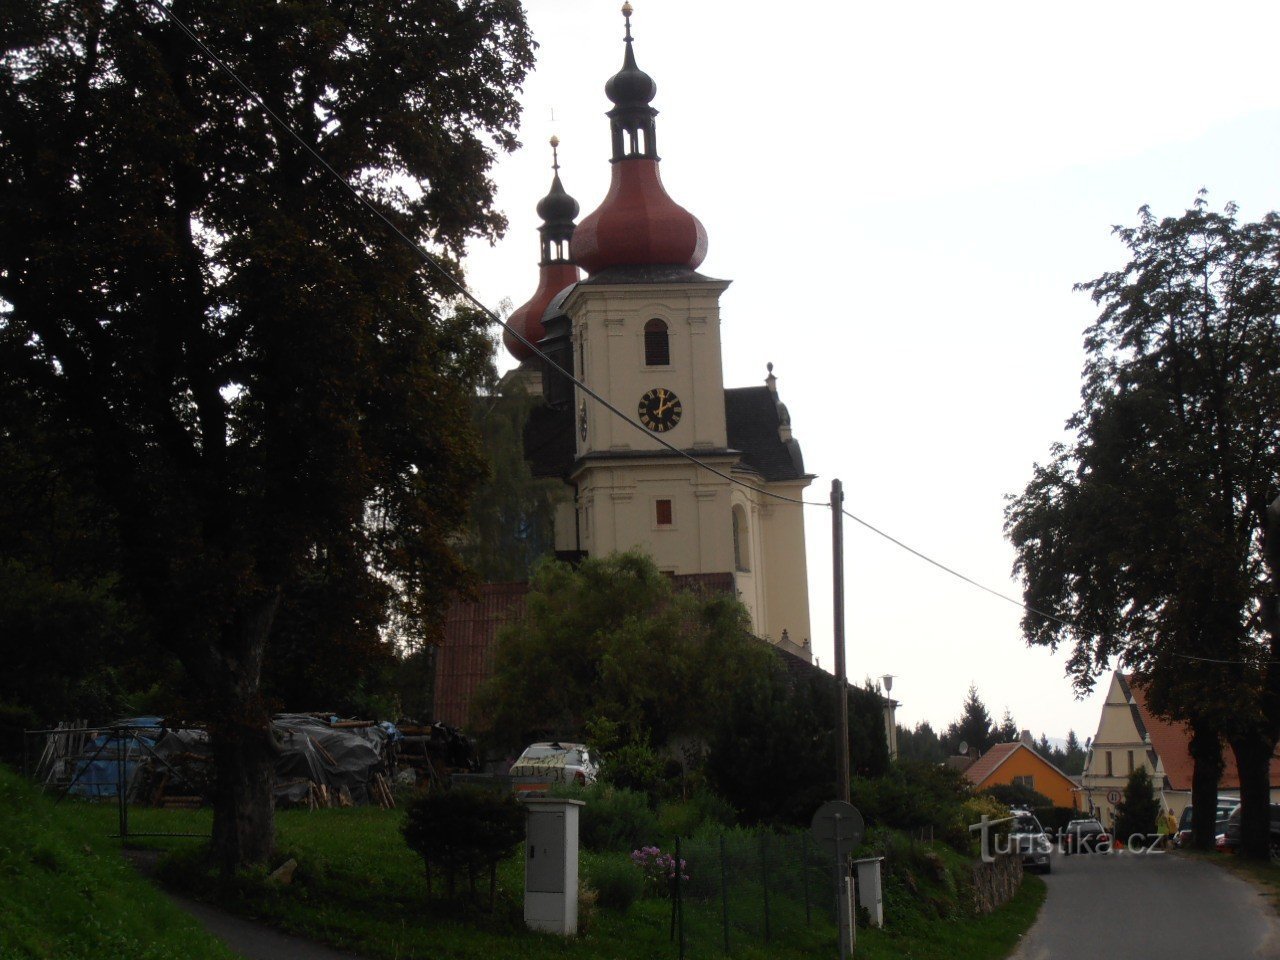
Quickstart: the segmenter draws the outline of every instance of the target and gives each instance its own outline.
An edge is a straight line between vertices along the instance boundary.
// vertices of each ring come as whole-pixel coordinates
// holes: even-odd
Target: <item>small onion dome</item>
[[[541,265],[538,288],[529,301],[513,312],[507,320],[507,325],[517,331],[533,344],[537,344],[545,335],[542,319],[544,313],[558,293],[578,282],[581,273],[573,263],[566,261],[557,261]],[[513,336],[509,331],[504,330],[503,341],[509,353],[522,362],[535,355],[532,350]]]
[[[580,272],[569,256],[569,242],[575,230],[574,219],[579,211],[579,204],[564,189],[559,177],[558,151],[559,139],[554,136],[549,140],[553,155],[553,180],[550,192],[537,204],[537,212],[544,222],[539,228],[541,252],[539,264],[539,284],[532,298],[512,313],[507,322],[509,327],[517,331],[533,345],[544,339],[545,332],[542,322],[543,313],[557,293],[574,284],[580,279]],[[534,356],[533,349],[514,337],[510,330],[504,330],[503,341],[511,355],[522,362]]]
[[[626,22],[624,62],[622,69],[606,82],[605,92],[609,100],[619,107],[643,107],[651,103],[657,92],[655,81],[646,73],[638,68],[633,51],[630,24],[631,7],[627,2],[622,9]]]
[[[571,258],[591,275],[612,266],[671,265],[695,269],[704,260],[707,249],[707,233],[699,220],[669,197],[662,184],[656,159],[635,157],[612,164],[610,189],[599,207],[578,224],[570,245]]]
[[[556,172],[549,193],[538,202],[536,209],[539,216],[548,227],[563,227],[567,226],[571,229],[580,209],[578,202],[565,191],[558,174]]]

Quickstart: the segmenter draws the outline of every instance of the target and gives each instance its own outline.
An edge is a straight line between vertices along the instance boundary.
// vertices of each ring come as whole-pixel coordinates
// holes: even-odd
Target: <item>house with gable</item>
[[[1097,732],[1091,743],[1082,779],[1078,807],[1097,816],[1106,824],[1113,825],[1115,805],[1120,801],[1129,773],[1144,766],[1152,776],[1157,798],[1177,818],[1190,803],[1194,765],[1190,750],[1190,731],[1186,724],[1162,719],[1151,713],[1143,686],[1131,676],[1116,671],[1112,677],[1102,709]],[[1219,784],[1219,798],[1239,798],[1240,780],[1234,756],[1224,743],[1224,768]],[[1270,774],[1273,802],[1280,802],[1280,759],[1272,757]]]
[[[963,769],[975,792],[999,785],[1023,786],[1047,797],[1055,807],[1074,807],[1077,785],[1072,778],[1038,753],[1031,744],[1031,734],[1024,730],[1021,740],[997,744]]]

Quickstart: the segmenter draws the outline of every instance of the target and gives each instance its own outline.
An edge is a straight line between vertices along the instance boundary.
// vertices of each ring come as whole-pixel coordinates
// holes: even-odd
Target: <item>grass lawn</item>
[[[279,812],[279,862],[292,855],[301,864],[290,887],[269,883],[262,874],[245,876],[226,887],[201,866],[199,840],[143,839],[137,844],[171,850],[161,874],[185,891],[295,932],[376,958],[486,960],[496,957],[547,958],[674,958],[679,954],[670,938],[670,902],[657,899],[639,899],[626,913],[595,907],[585,918],[582,935],[572,940],[527,931],[522,915],[523,858],[517,855],[503,864],[499,873],[497,905],[492,913],[427,899],[423,864],[400,837],[401,812],[367,808]],[[858,956],[875,959],[912,957],[921,960],[998,960],[1009,953],[1033,920],[1046,892],[1042,880],[1028,876],[1019,895],[1005,908],[986,918],[935,919],[913,909],[899,897],[892,912],[886,896],[886,930],[859,930]],[[734,931],[732,943],[734,958],[828,958],[836,954],[834,927],[821,910],[813,910],[807,924],[803,904],[774,898],[775,923],[771,943]],[[686,912],[686,955],[691,958],[723,957],[718,906],[690,903]],[[208,829],[208,811],[133,811],[130,830],[196,832]],[[86,829],[104,836],[116,830],[115,807],[77,805]],[[627,855],[582,853],[581,868],[589,884],[592,871],[607,860],[625,860]],[[751,882],[741,878],[732,884],[735,898]]]
[[[101,819],[102,808],[68,801],[56,806],[4,767],[0,765],[0,958],[49,958],[55,960],[232,960],[233,955],[138,875],[120,856],[119,841],[108,839]]]

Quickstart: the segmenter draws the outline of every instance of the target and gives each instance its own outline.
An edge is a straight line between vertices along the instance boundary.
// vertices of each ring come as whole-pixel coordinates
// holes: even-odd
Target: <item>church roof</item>
[[[786,409],[777,401],[777,395],[767,386],[725,389],[725,407],[728,445],[732,448],[741,451],[743,463],[752,468],[766,481],[798,480],[806,477],[802,455],[798,443],[793,439],[784,441],[780,434]]]

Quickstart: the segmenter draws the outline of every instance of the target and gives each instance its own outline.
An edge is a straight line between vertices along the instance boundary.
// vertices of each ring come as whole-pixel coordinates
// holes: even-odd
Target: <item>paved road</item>
[[[1044,908],[1012,960],[1233,960],[1275,960],[1280,957],[1280,923],[1263,896],[1245,881],[1204,861],[1166,854],[1138,855],[1137,854],[1054,856],[1053,873],[1045,878],[1049,892]]]

